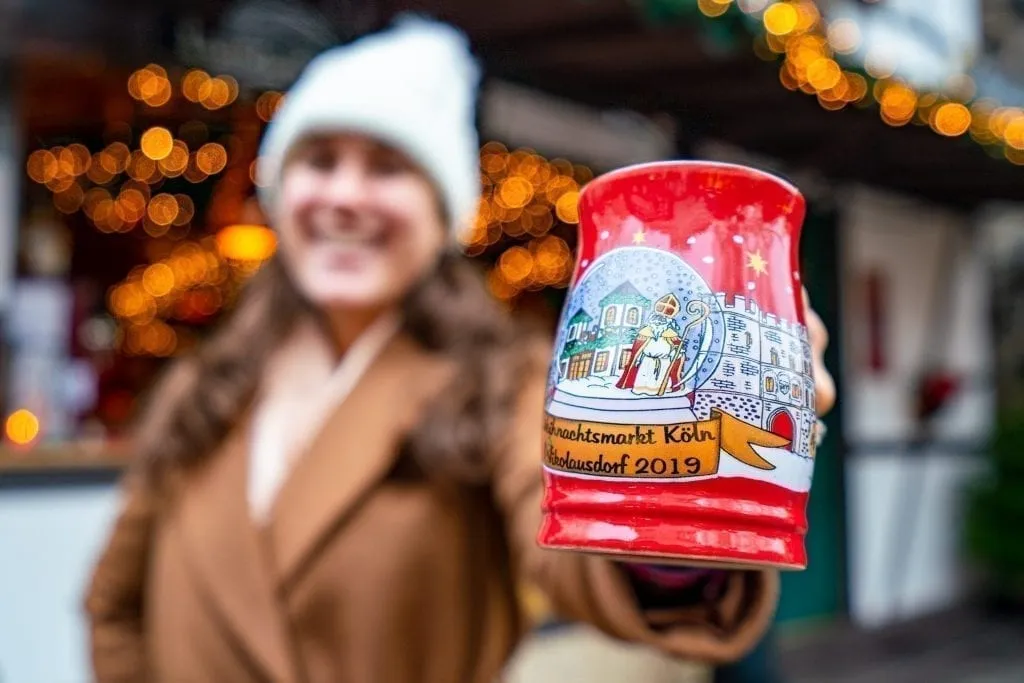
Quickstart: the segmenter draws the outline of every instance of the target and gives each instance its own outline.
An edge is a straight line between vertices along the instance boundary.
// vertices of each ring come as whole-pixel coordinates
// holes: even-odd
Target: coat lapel
[[[338,528],[344,518],[372,488],[384,478],[394,464],[401,441],[422,415],[426,403],[446,387],[455,370],[454,362],[428,352],[406,336],[398,335],[384,348],[347,397],[333,411],[305,454],[299,459],[275,501],[267,528],[268,544],[281,586],[287,586],[304,564],[311,560],[322,541]]]
[[[292,683],[298,679],[285,616],[278,601],[278,592],[265,547],[250,517],[246,492],[248,455],[248,419],[236,431],[216,456],[188,482],[180,507],[181,520],[180,529],[187,552],[183,554],[202,584],[206,594],[226,623],[227,629],[237,637],[253,660],[263,667],[275,683]]]

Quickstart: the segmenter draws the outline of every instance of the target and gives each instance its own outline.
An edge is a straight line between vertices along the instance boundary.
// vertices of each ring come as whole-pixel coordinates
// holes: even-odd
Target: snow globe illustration
[[[720,303],[714,292],[695,270],[675,254],[659,249],[631,246],[614,249],[595,260],[571,292],[564,308],[549,377],[548,415],[559,418],[618,424],[664,424],[708,419],[711,408],[697,404],[697,391],[710,380],[721,362],[726,330]]]

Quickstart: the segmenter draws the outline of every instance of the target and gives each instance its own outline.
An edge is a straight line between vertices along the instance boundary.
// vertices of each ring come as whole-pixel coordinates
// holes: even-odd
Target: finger
[[[809,295],[804,288],[805,316],[812,353],[812,367],[815,386],[815,403],[817,414],[823,415],[830,411],[834,405],[836,398],[835,382],[824,363],[824,354],[829,344],[829,333],[823,321],[811,305]]]

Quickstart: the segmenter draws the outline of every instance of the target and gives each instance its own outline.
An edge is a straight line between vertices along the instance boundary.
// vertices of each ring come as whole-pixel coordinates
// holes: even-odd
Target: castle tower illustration
[[[725,318],[726,335],[721,362],[713,375],[695,394],[694,411],[698,418],[707,418],[713,406],[790,440],[794,453],[808,452],[815,416],[813,408],[813,384],[810,378],[811,366],[810,346],[805,329],[796,323],[778,319],[759,310],[756,303],[741,296],[729,297],[719,293],[716,298]]]

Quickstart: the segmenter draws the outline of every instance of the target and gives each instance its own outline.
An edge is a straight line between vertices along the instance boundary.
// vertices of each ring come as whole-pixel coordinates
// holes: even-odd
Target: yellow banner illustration
[[[724,453],[758,469],[771,470],[775,467],[756,452],[751,446],[782,448],[790,444],[789,440],[738,419],[717,409],[712,409],[710,420],[660,425],[617,425],[566,419],[548,416],[544,425],[548,437],[543,462],[552,469],[587,475],[630,478],[682,478],[717,474],[720,458]]]

